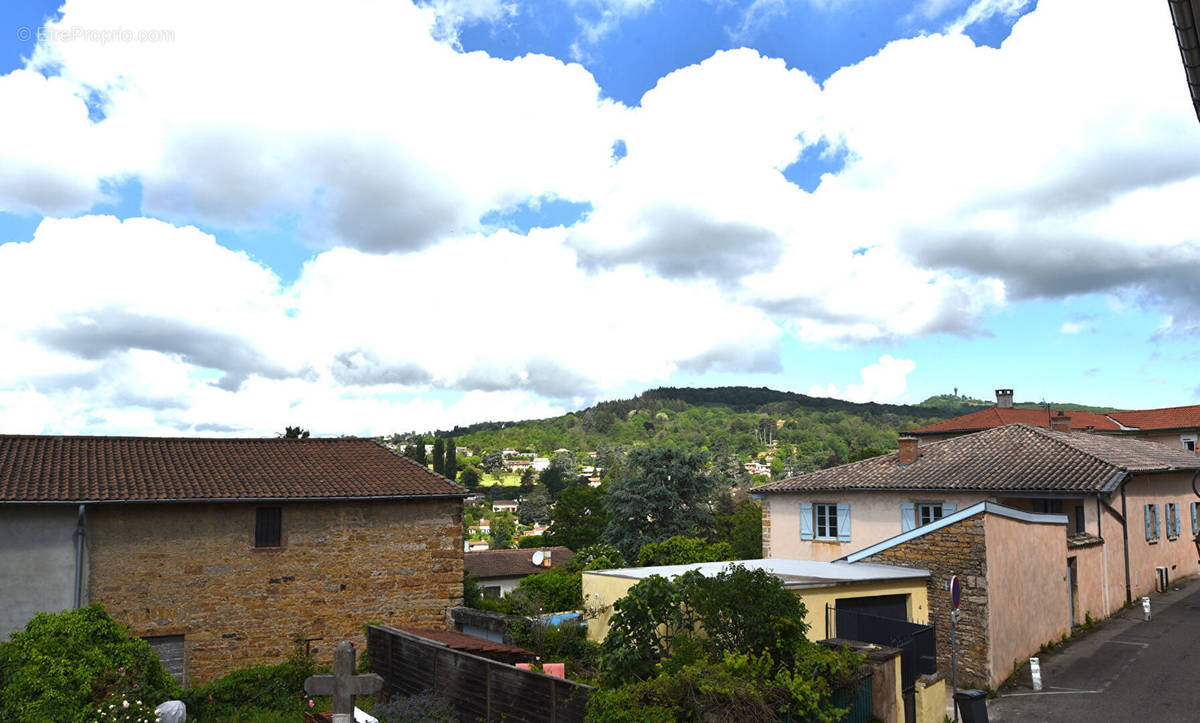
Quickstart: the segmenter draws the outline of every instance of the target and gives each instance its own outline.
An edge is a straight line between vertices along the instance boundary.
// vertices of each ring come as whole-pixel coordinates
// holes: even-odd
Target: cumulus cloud
[[[916,363],[910,360],[894,358],[885,354],[880,357],[876,363],[864,367],[860,372],[862,384],[849,384],[843,391],[839,391],[836,385],[830,381],[826,386],[814,385],[807,392],[812,396],[832,397],[854,402],[890,402],[899,401],[903,396],[907,388],[906,376],[915,369]]]

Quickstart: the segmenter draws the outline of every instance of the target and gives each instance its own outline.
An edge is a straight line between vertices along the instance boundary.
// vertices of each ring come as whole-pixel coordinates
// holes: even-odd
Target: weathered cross
[[[305,692],[310,695],[333,695],[333,723],[354,723],[354,695],[369,695],[379,692],[383,685],[383,679],[377,674],[354,675],[356,653],[353,643],[343,640],[336,646],[334,656],[333,675],[314,675],[307,678],[304,685]]]

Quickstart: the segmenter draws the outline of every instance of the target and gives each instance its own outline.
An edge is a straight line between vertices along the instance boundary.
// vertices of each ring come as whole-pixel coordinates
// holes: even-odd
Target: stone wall
[[[960,609],[963,613],[956,630],[959,688],[991,685],[989,672],[988,605],[984,515],[975,515],[962,521],[902,543],[863,560],[867,562],[930,570],[931,574],[928,584],[930,622],[936,626],[939,671],[949,676],[951,671],[950,620],[950,601],[947,586],[951,575],[958,575],[963,587]]]
[[[772,501],[770,497],[766,497],[761,502],[762,528],[762,554],[763,558],[768,558],[772,557],[771,544],[771,513]]]
[[[371,623],[446,629],[449,608],[462,602],[463,559],[460,501],[442,500],[283,503],[281,547],[254,548],[256,504],[125,504],[89,508],[90,600],[104,602],[111,614],[141,636],[184,635],[189,686],[202,683],[238,667],[284,660],[296,636],[322,639],[311,643],[319,662],[331,662],[334,644],[347,639],[364,649],[363,625]]]

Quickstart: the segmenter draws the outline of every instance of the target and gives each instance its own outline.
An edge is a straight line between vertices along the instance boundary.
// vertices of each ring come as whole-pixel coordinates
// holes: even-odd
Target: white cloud
[[[907,388],[906,376],[915,369],[916,363],[910,360],[894,358],[885,354],[880,357],[878,361],[863,368],[860,372],[862,383],[848,385],[844,391],[839,391],[836,385],[830,381],[826,386],[814,385],[810,387],[808,394],[812,396],[832,397],[860,403],[867,402],[898,402],[904,395]]]
[[[570,0],[570,4],[575,10],[575,19],[579,29],[579,37],[571,44],[571,58],[578,61],[588,60],[592,48],[606,36],[618,28],[623,21],[645,11],[654,5],[655,0]]]
[[[1030,6],[1032,0],[975,0],[963,13],[960,17],[947,24],[946,31],[952,33],[961,33],[968,27],[996,16],[1002,16],[1010,19],[1018,17]],[[926,5],[934,5],[938,4],[945,5],[941,0],[932,0]]]
[[[1080,318],[1071,320],[1065,321],[1060,325],[1059,332],[1068,335],[1073,335],[1094,330],[1095,322],[1088,318]]]

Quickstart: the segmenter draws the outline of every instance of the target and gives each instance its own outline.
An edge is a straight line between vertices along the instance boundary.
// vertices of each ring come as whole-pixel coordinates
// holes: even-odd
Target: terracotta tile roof
[[[549,568],[533,566],[532,557],[538,548],[507,550],[490,550],[464,553],[464,566],[469,573],[480,580],[492,578],[525,576],[543,572]],[[567,563],[574,557],[574,552],[565,547],[555,546],[542,549],[550,550],[552,567],[558,567]]]
[[[369,439],[231,439],[0,435],[0,501],[49,502],[277,499],[311,499],[347,497],[465,496],[464,488]]]
[[[1058,416],[1059,412],[1071,418],[1070,427],[1074,430],[1083,430],[1090,426],[1098,430],[1120,430],[1122,426],[1105,415],[1076,410],[1051,410],[989,407],[976,412],[920,427],[906,432],[913,435],[932,434],[948,432],[967,432],[993,428],[1009,424],[1021,423],[1049,428],[1051,415]]]
[[[1100,492],[1122,472],[1145,473],[1200,469],[1200,456],[1159,443],[1131,438],[1081,432],[1065,433],[1025,424],[1014,424],[921,445],[918,458],[908,465],[899,464],[898,452],[780,480],[754,489],[755,493],[838,490],[931,490]]]
[[[1109,413],[1109,416],[1126,426],[1145,430],[1152,429],[1167,429],[1193,427],[1200,427],[1200,405],[1193,405],[1167,408],[1143,410],[1135,410]]]
[[[480,637],[458,632],[450,631],[409,628],[398,628],[404,632],[443,644],[452,649],[478,654],[499,653],[535,657],[534,653],[519,647],[496,642]]]

